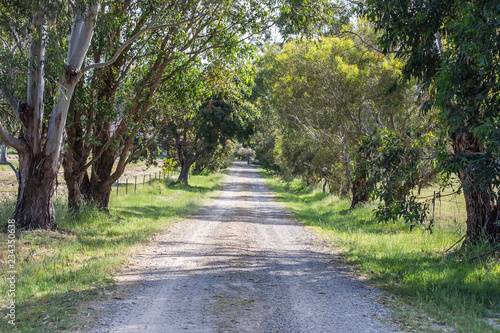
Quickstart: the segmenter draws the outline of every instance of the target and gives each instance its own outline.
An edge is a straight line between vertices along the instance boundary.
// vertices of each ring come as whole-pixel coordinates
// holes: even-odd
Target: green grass
[[[194,176],[190,178],[190,186],[167,185],[157,182],[139,187],[137,193],[112,197],[110,208],[111,216],[90,207],[85,207],[80,215],[74,216],[67,214],[65,204],[61,199],[55,203],[58,226],[67,232],[32,231],[18,234],[16,255],[18,278],[16,284],[16,325],[13,330],[4,317],[6,300],[10,300],[7,294],[8,287],[4,278],[0,279],[0,303],[3,309],[0,318],[0,332],[39,332],[74,331],[82,325],[82,311],[93,312],[84,305],[114,288],[113,272],[129,258],[140,245],[146,243],[157,233],[161,232],[177,221],[201,207],[207,199],[217,196],[225,175],[220,173],[206,176]],[[3,232],[0,236],[0,258],[2,269],[6,267],[7,249],[7,236]],[[0,207],[0,220],[3,226],[13,213],[13,204],[5,202]]]
[[[470,260],[491,250],[491,245],[483,244],[468,252],[460,251],[455,247],[451,252],[442,253],[460,239],[464,232],[462,215],[456,215],[463,211],[462,200],[455,198],[443,199],[435,211],[438,222],[431,234],[422,228],[410,232],[408,225],[401,223],[392,223],[382,224],[374,222],[371,211],[375,206],[368,205],[351,210],[350,201],[301,187],[300,183],[285,184],[263,173],[269,185],[297,218],[307,225],[312,227],[333,247],[340,252],[338,257],[380,287],[387,290],[396,297],[389,296],[382,302],[389,302],[395,309],[396,319],[408,329],[425,332],[434,331],[443,331],[446,326],[451,327],[457,332],[500,332],[500,262],[498,257],[486,257],[479,260]]]

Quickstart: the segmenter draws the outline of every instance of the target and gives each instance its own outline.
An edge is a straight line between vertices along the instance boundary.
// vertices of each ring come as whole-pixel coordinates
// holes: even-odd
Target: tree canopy
[[[394,83],[398,76],[402,63],[390,56],[382,57],[368,48],[358,41],[345,36],[306,42],[296,41],[285,43],[281,49],[270,47],[261,60],[260,78],[256,80],[258,85],[254,98],[257,106],[275,116],[276,126],[270,129],[262,129],[269,134],[262,136],[275,139],[271,145],[275,153],[271,158],[284,177],[301,176],[307,182],[323,181],[329,185],[331,191],[347,195],[351,190],[355,193],[352,177],[356,174],[357,164],[354,157],[362,142],[362,137],[373,134],[379,129],[387,128],[400,133],[404,132],[411,126],[423,121],[419,114],[415,111],[415,91],[411,83],[401,85],[393,90]]]
[[[5,1],[0,4],[1,45],[0,56],[0,94],[4,103],[10,106],[11,111],[3,112],[2,119],[7,115],[10,121],[1,121],[0,136],[4,142],[18,151],[20,156],[18,201],[14,217],[19,227],[54,229],[56,225],[52,202],[58,171],[64,151],[64,134],[69,113],[70,119],[67,129],[70,144],[65,155],[65,175],[73,198],[69,202],[78,207],[79,193],[106,209],[111,185],[123,172],[125,166],[141,153],[150,138],[142,126],[146,119],[158,87],[196,60],[210,62],[211,57],[224,52],[235,53],[242,49],[252,49],[247,41],[278,23],[283,28],[292,26],[311,31],[316,21],[328,18],[329,2],[324,0],[303,2],[299,1],[254,0],[217,2],[200,0],[168,1],[143,0],[108,3],[97,0],[79,0],[70,2],[22,1]],[[17,122],[21,123],[21,130],[17,131],[7,124]],[[69,109],[75,94],[79,99]],[[90,179],[86,176],[88,167],[92,168]],[[318,15],[305,17],[314,9]]]
[[[497,1],[453,1],[431,0],[422,1],[398,0],[369,0],[365,11],[381,33],[380,43],[385,52],[396,52],[397,56],[405,61],[403,73],[407,79],[416,78],[421,83],[423,91],[430,95],[423,111],[436,110],[442,128],[441,135],[443,142],[439,156],[440,166],[449,174],[455,174],[459,177],[466,201],[467,211],[467,239],[473,242],[483,237],[494,239],[499,235],[500,203],[498,195],[500,187],[500,139],[498,110],[500,100],[498,74],[500,67],[500,23],[498,19],[500,12]]]

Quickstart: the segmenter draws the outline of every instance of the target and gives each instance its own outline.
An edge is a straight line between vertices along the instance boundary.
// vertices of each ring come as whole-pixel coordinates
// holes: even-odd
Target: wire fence
[[[161,180],[165,181],[174,177],[178,176],[181,171],[173,171],[163,172],[161,171],[145,173],[141,175],[137,175],[116,181],[113,185],[116,189],[114,190],[117,197],[121,194],[136,193],[138,185],[142,185],[146,184],[150,185],[156,180]]]
[[[154,172],[147,172],[139,174],[133,176],[123,177],[113,184],[112,192],[113,190],[117,196],[121,194],[135,193],[138,187],[146,184],[151,185],[154,180],[166,180],[178,177],[180,170],[165,172],[159,171]],[[15,197],[18,189],[18,184],[15,177],[12,177],[0,180],[0,201],[7,198]],[[68,194],[65,182],[61,179],[58,183],[55,189],[55,196]]]

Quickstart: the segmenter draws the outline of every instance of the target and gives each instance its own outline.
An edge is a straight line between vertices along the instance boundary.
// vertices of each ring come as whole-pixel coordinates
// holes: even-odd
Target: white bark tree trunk
[[[43,8],[34,15],[33,22],[36,34],[31,43],[29,62],[29,70],[26,104],[11,102],[15,107],[24,128],[22,136],[18,139],[11,137],[4,129],[0,127],[0,137],[19,151],[19,185],[17,202],[14,218],[20,229],[31,229],[35,228],[52,229],[57,227],[53,206],[53,198],[60,161],[65,124],[70,102],[76,85],[81,76],[80,70],[91,41],[99,6],[95,4],[87,8],[85,12],[77,12],[74,17],[67,55],[67,70],[59,76],[59,89],[57,99],[53,106],[46,133],[42,130],[45,81],[44,74],[45,53],[44,36],[45,13]]]

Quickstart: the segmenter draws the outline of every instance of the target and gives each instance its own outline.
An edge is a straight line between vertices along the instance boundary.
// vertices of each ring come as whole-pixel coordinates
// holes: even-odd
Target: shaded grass
[[[500,259],[491,256],[478,260],[470,260],[491,250],[491,245],[484,243],[471,250],[442,253],[463,236],[463,227],[456,225],[462,216],[451,216],[455,221],[450,221],[450,212],[446,210],[444,215],[436,216],[439,223],[433,230],[432,234],[422,228],[410,232],[409,226],[402,223],[379,224],[372,219],[372,209],[376,206],[368,205],[350,210],[350,200],[344,200],[309,189],[304,189],[291,192],[286,190],[286,185],[264,174],[270,186],[299,220],[315,229],[330,244],[340,251],[340,257],[345,263],[352,264],[359,273],[368,277],[376,284],[398,296],[398,300],[391,302],[396,309],[398,321],[412,330],[426,331],[441,331],[445,325],[459,332],[500,332]],[[449,205],[457,205],[452,201]]]
[[[58,226],[65,232],[39,231],[29,231],[18,234],[16,242],[16,268],[17,272],[16,291],[16,324],[13,328],[4,317],[6,311],[4,307],[10,299],[7,294],[8,288],[6,281],[3,277],[0,281],[0,292],[2,311],[0,318],[0,332],[38,332],[75,331],[81,328],[82,304],[112,290],[115,285],[111,275],[140,245],[148,242],[153,236],[202,206],[206,200],[217,196],[226,172],[207,176],[194,176],[190,179],[192,186],[179,186],[156,181],[150,186],[146,185],[139,187],[137,193],[113,197],[110,206],[111,215],[105,214],[91,207],[84,207],[79,215],[71,215],[66,212],[65,202],[58,199],[55,203]],[[3,226],[13,213],[13,203],[4,202],[1,205],[0,220]],[[6,267],[7,249],[6,245],[7,237],[3,232],[0,236],[0,259],[2,267]],[[84,307],[85,313],[93,311]]]

